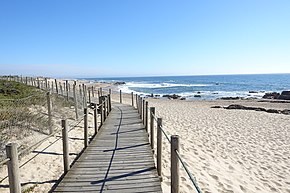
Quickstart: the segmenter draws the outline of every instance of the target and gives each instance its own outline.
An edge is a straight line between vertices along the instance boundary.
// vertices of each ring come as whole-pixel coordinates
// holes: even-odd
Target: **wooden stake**
[[[10,193],[21,193],[20,175],[19,170],[19,164],[18,157],[17,144],[15,143],[11,143],[7,145],[6,146],[6,154],[8,159],[9,157],[10,161],[8,163],[8,169],[9,185]]]

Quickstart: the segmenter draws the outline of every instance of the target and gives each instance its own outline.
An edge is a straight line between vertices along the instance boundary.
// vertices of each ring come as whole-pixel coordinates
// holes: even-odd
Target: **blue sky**
[[[83,1],[67,0],[1,0],[0,7],[0,74],[11,74],[74,77],[133,76],[176,75],[227,74],[270,73],[290,73],[290,0],[284,0],[184,0],[180,1],[166,0],[87,0]]]

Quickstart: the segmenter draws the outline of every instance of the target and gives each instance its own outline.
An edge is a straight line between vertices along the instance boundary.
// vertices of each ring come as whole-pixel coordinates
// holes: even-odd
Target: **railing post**
[[[84,108],[84,147],[86,148],[88,145],[88,115],[87,108]]]
[[[89,103],[91,103],[91,98],[90,89],[88,87],[88,93]]]
[[[122,103],[122,90],[120,90],[120,103]]]
[[[142,106],[142,97],[139,97],[139,104],[140,112],[139,110],[140,116],[141,120],[142,118],[142,111],[143,113]]]
[[[57,82],[56,78],[55,80],[56,92],[58,94],[59,94]]]
[[[112,105],[111,94],[108,95],[109,105],[109,111],[110,113],[112,109]]]
[[[76,84],[73,84],[73,89],[74,103],[75,109],[76,119],[78,119],[78,106],[77,101],[76,88]]]
[[[46,77],[45,79],[45,85],[46,91],[48,88],[48,81]]]
[[[162,133],[161,129],[162,125],[162,118],[158,118],[157,121],[157,171],[160,179],[162,182]]]
[[[95,133],[96,135],[98,131],[97,122],[97,104],[95,103],[93,103],[94,113],[94,125]]]
[[[136,99],[136,107],[139,113],[138,106],[138,95],[137,94],[135,95]]]
[[[8,170],[9,184],[10,192],[13,193],[21,193],[20,175],[19,172],[19,164],[18,159],[17,144],[15,143],[11,143],[7,145],[6,146],[6,154],[8,159],[9,157],[10,161],[8,163]]]
[[[66,120],[61,120],[62,128],[62,134],[63,150],[63,157],[64,171],[65,175],[68,171],[69,169],[69,154],[68,139],[67,122]]]
[[[143,98],[142,103],[142,117],[143,125],[145,125],[145,101]]]
[[[112,90],[110,88],[109,90],[109,94],[111,95],[112,94]]]
[[[52,111],[51,113],[52,109],[51,102],[50,92],[47,92],[47,101],[48,115],[48,120],[49,130],[49,134],[52,134],[53,130],[52,132]]]
[[[69,91],[68,84],[68,80],[65,81],[66,88],[65,86],[66,92],[66,99],[68,102],[69,98]]]
[[[179,193],[179,162],[178,158],[176,154],[176,151],[180,152],[179,151],[179,136],[177,135],[172,135],[171,138],[171,193]]]
[[[103,107],[104,113],[104,119],[105,121],[107,117],[106,108],[106,98],[104,96],[103,100],[104,108]]]
[[[92,97],[94,97],[94,88],[95,87],[91,86],[92,93]]]
[[[107,105],[107,112],[106,110],[107,113],[107,117],[109,114],[110,110],[109,97],[109,93],[107,96],[106,104],[107,102],[106,107]]]
[[[154,152],[154,121],[155,111],[155,107],[150,107],[150,136],[151,148]]]
[[[145,124],[145,129],[148,134],[148,101],[146,101],[145,106],[145,122],[144,120]]]
[[[103,124],[104,122],[104,118],[103,111],[104,113],[103,108],[103,100],[101,100],[100,109],[101,121],[100,128]]]
[[[132,91],[131,93],[132,103],[132,107],[134,107],[134,95]]]

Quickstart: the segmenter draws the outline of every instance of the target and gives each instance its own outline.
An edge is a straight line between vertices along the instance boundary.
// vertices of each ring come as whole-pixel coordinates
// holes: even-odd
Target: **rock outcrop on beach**
[[[283,91],[278,97],[278,99],[285,100],[290,100],[290,91]]]
[[[177,99],[181,98],[181,96],[176,94],[171,94],[173,95],[167,94],[169,95],[163,95],[163,97],[165,97],[169,99]]]
[[[237,104],[233,104],[226,107],[218,106],[213,106],[210,108],[222,108],[231,110],[235,109],[240,110],[246,110],[261,111],[269,113],[273,113],[280,114],[290,115],[290,110],[286,109],[282,110],[272,109],[267,109],[259,107],[249,107]]]
[[[126,84],[126,82],[115,82],[114,85],[122,85]]]
[[[274,92],[270,93],[265,93],[265,95],[261,98],[268,99],[278,99],[278,98],[280,95],[280,93]]]
[[[218,99],[222,100],[240,100],[244,98],[242,97],[222,97]]]
[[[267,93],[261,98],[265,99],[275,99],[286,100],[290,100],[290,91],[282,91],[282,92],[281,94],[277,92]]]

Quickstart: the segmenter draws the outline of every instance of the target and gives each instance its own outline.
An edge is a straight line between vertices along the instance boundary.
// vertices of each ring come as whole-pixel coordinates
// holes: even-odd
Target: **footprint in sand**
[[[242,191],[245,192],[246,192],[246,189],[241,185],[239,186]]]
[[[233,168],[230,164],[228,168],[231,170],[234,170],[234,166]]]

